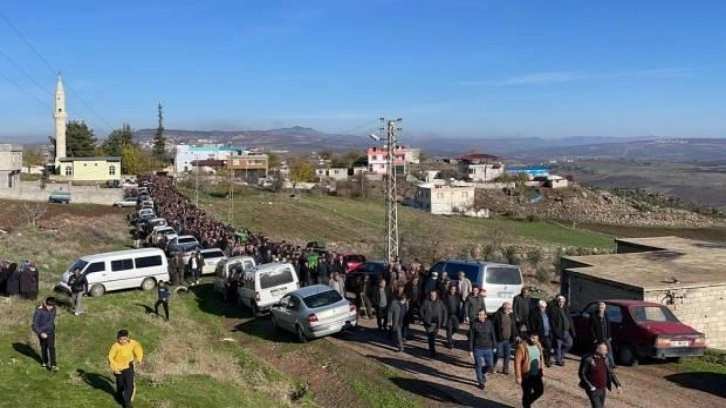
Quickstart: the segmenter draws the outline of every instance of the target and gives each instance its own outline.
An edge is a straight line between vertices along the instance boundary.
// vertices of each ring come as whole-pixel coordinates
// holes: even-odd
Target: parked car
[[[49,203],[70,204],[71,199],[71,195],[70,191],[59,190],[55,190],[51,192],[51,193],[48,199]]]
[[[606,310],[611,326],[613,352],[620,364],[628,366],[637,364],[639,359],[646,357],[677,359],[688,356],[700,356],[705,353],[706,343],[704,334],[679,321],[670,309],[662,304],[632,300],[603,300],[606,304]],[[594,341],[590,331],[589,320],[590,316],[597,312],[598,302],[592,302],[579,313],[573,313],[573,319],[577,335],[578,346],[592,347]]]
[[[356,254],[343,254],[339,255],[342,256],[345,270],[344,273],[349,273],[362,263],[366,262],[366,259],[364,255]]]
[[[493,313],[499,309],[505,301],[513,302],[514,296],[520,293],[523,286],[523,280],[520,268],[516,265],[501,264],[489,262],[458,260],[446,260],[434,264],[431,270],[440,273],[445,271],[453,282],[458,282],[458,272],[464,272],[465,276],[475,285],[487,289],[487,296],[485,300],[486,309],[489,313]]]
[[[242,274],[246,271],[251,271],[256,267],[256,263],[253,257],[247,256],[237,256],[221,260],[216,264],[215,277],[213,285],[215,291],[222,294],[226,301],[227,291],[227,284],[232,274],[236,272]]]
[[[153,228],[152,233],[153,235],[160,236],[165,236],[167,241],[168,242],[177,237],[179,237],[175,229],[167,225],[163,225],[165,226],[158,226]]]
[[[136,205],[136,198],[134,197],[126,197],[114,203],[113,206],[118,207],[135,207]]]
[[[295,334],[299,342],[305,342],[311,338],[318,338],[340,332],[346,329],[351,329],[357,326],[357,311],[355,305],[345,299],[336,291],[324,285],[314,285],[290,292],[271,308],[272,323],[275,328],[284,330]]]
[[[201,249],[201,245],[195,237],[190,235],[182,235],[170,240],[167,246],[167,252],[170,256],[174,256],[179,253],[182,253],[183,259],[185,266],[189,260],[191,256],[197,249]]]
[[[217,265],[220,261],[227,259],[226,255],[221,249],[217,248],[209,248],[207,249],[202,249],[200,252],[201,257],[203,258],[204,264],[202,271],[202,275],[215,273]]]
[[[356,283],[358,279],[368,275],[371,282],[371,288],[375,287],[385,268],[385,263],[382,261],[367,261],[360,264],[345,276],[345,285],[346,291],[355,292],[356,288]]]
[[[68,282],[72,273],[79,267],[88,280],[90,296],[100,296],[107,292],[125,289],[140,288],[147,291],[154,289],[159,280],[170,281],[167,259],[164,255],[163,251],[157,248],[144,248],[140,249],[118,251],[84,256],[75,261],[62,275],[61,280],[56,287],[57,291],[70,293]]]
[[[254,315],[258,315],[269,310],[272,305],[278,302],[286,294],[300,287],[298,276],[293,266],[288,263],[267,263],[259,266],[251,270],[245,272],[243,279],[238,291],[238,297],[240,305],[251,309]]]

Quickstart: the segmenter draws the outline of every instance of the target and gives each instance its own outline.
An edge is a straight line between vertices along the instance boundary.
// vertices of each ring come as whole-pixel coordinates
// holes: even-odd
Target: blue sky
[[[726,83],[722,78],[726,63],[726,31],[723,27],[726,3],[714,1],[640,1],[370,0],[286,0],[144,1],[104,2],[85,0],[50,1],[36,0],[30,8],[26,2],[6,2],[0,11],[52,66],[48,67],[0,17],[0,137],[45,137],[52,132],[51,108],[55,69],[62,71],[67,84],[68,110],[73,119],[86,119],[103,138],[110,129],[128,121],[134,128],[155,127],[155,105],[160,101],[165,105],[167,128],[220,129],[254,129],[301,125],[328,131],[367,130],[379,116],[403,116],[405,131],[414,136],[496,137],[601,135],[608,136],[719,137],[726,135]]]

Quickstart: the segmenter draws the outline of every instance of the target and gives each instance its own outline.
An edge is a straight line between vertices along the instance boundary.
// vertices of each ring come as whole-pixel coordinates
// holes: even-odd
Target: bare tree
[[[33,228],[37,228],[37,224],[40,218],[41,218],[48,212],[48,207],[46,203],[39,202],[30,203],[27,202],[22,205],[21,214]]]

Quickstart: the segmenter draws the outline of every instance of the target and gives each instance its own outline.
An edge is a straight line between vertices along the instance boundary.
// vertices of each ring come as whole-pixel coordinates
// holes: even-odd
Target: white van
[[[82,257],[73,263],[63,275],[57,288],[70,293],[68,282],[71,274],[79,267],[86,277],[89,285],[89,295],[94,296],[100,296],[107,292],[125,289],[140,288],[144,290],[153,290],[159,280],[170,281],[167,258],[162,250],[157,248],[145,248],[90,255]]]
[[[271,306],[277,303],[286,294],[300,287],[298,276],[293,266],[288,263],[270,263],[261,265],[251,270],[245,272],[242,282],[238,290],[240,306],[245,306],[251,309],[255,315],[269,310]]]
[[[447,260],[435,263],[431,270],[437,272],[440,276],[442,272],[446,272],[452,282],[458,281],[458,273],[462,271],[473,284],[485,289],[487,293],[485,300],[486,309],[488,314],[495,313],[502,305],[506,301],[513,302],[513,297],[521,292],[523,285],[523,280],[520,268],[516,265],[501,264],[488,262],[459,260]]]
[[[226,300],[227,290],[227,284],[233,273],[239,273],[236,271],[241,271],[241,273],[252,270],[256,267],[256,263],[253,257],[247,256],[237,256],[224,259],[217,263],[215,273],[215,277],[213,286],[215,291],[222,294]]]

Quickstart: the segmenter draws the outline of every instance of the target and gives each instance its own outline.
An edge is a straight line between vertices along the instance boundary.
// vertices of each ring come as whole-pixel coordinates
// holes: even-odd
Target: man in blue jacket
[[[159,281],[158,286],[158,299],[154,306],[155,313],[158,317],[159,313],[159,306],[162,305],[165,315],[165,320],[168,321],[169,317],[169,305],[168,307],[170,291],[165,281]]]
[[[42,305],[36,309],[33,318],[32,325],[32,329],[38,337],[41,347],[42,367],[50,369],[53,372],[57,372],[58,368],[56,362],[55,337],[56,302],[54,297],[48,297]]]

